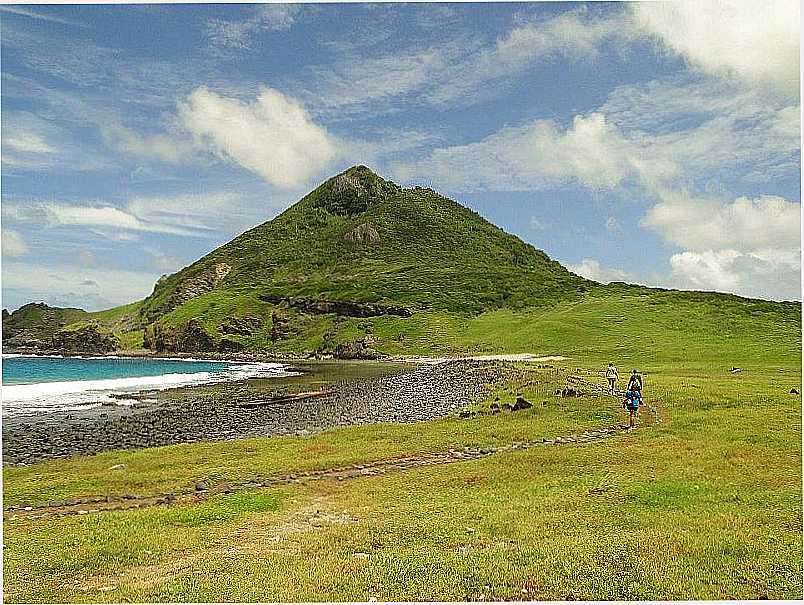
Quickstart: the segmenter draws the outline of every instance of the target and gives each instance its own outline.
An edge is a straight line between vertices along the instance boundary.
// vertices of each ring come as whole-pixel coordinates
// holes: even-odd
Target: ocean
[[[277,363],[213,361],[208,360],[104,357],[73,357],[2,355],[2,412],[4,417],[54,411],[89,409],[110,401],[129,406],[134,401],[111,397],[111,394],[130,393],[146,389],[161,389],[205,383],[288,375],[284,365]]]

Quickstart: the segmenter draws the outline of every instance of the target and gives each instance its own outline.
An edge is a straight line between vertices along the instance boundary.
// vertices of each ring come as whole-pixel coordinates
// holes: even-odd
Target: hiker
[[[625,393],[625,399],[622,406],[629,412],[629,425],[628,430],[633,430],[635,427],[635,419],[642,401],[642,391],[643,385],[641,376],[635,368],[632,372]]]
[[[641,376],[636,369],[633,369],[631,376],[630,376],[628,384],[626,388],[626,391],[635,390],[641,393],[643,385]]]
[[[616,382],[618,378],[618,373],[617,369],[612,362],[610,362],[606,371],[606,378],[608,379],[610,394],[613,395],[615,394],[615,388]]]
[[[629,422],[628,431],[635,429],[635,421],[640,405],[642,402],[641,391],[629,388],[625,393],[625,398],[623,402],[623,406],[629,413]]]

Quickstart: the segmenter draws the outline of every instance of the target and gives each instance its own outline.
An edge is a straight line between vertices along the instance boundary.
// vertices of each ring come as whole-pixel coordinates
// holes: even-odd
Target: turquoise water
[[[144,358],[68,358],[21,356],[4,356],[2,366],[2,417],[60,410],[86,409],[101,406],[104,402],[126,405],[126,398],[119,395],[144,390],[155,390],[217,382],[244,380],[251,378],[266,378],[289,375],[283,364],[276,363],[199,361]]]
[[[201,372],[219,373],[227,371],[232,364],[225,362],[175,360],[140,358],[108,358],[96,359],[40,357],[4,357],[2,365],[2,381],[4,385],[12,385],[80,381],[91,381],[176,374],[193,374]]]

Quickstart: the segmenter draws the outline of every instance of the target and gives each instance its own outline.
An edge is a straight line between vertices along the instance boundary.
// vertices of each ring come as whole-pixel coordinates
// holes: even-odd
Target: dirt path
[[[56,516],[93,514],[105,511],[135,509],[178,503],[193,503],[202,501],[212,495],[245,491],[291,484],[305,484],[318,481],[343,481],[364,477],[404,471],[419,467],[441,465],[481,459],[495,454],[538,447],[589,443],[612,437],[627,431],[618,424],[578,433],[526,442],[517,442],[507,446],[453,449],[385,459],[347,466],[279,475],[238,482],[224,482],[208,489],[198,486],[192,491],[145,495],[101,496],[67,500],[43,505],[10,507],[4,510],[4,520],[35,519]]]

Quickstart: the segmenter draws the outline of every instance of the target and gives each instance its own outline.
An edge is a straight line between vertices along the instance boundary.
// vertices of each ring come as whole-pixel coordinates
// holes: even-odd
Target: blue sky
[[[800,299],[800,165],[799,4],[794,0],[766,2],[636,3],[137,5],[0,5],[2,60],[2,178],[3,306],[12,309],[32,300],[97,310],[145,297],[161,274],[174,272],[239,233],[276,215],[327,177],[360,162],[402,185],[425,184],[463,203],[586,277],[689,289],[716,290],[770,299]]]

